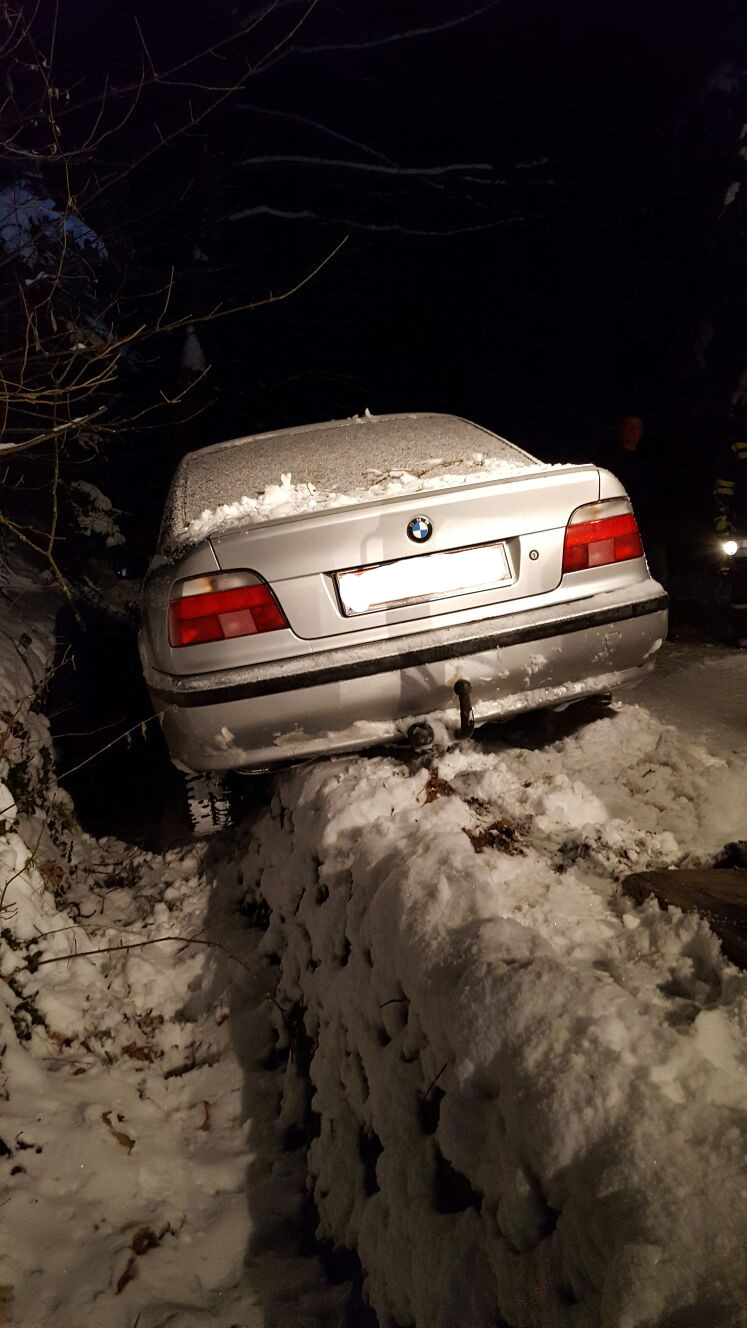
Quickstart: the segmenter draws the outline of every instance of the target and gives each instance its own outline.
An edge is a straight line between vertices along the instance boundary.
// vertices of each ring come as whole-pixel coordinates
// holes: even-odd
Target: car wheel
[[[227,780],[219,772],[184,774],[188,815],[193,833],[196,837],[205,837],[216,833],[230,826],[233,821],[230,795]]]

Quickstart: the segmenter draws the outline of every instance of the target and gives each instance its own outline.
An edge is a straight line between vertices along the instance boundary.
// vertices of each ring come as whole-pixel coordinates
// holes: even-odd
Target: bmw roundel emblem
[[[407,526],[407,534],[410,539],[417,543],[424,543],[431,537],[433,530],[432,524],[430,520],[427,516],[420,515],[412,519]]]

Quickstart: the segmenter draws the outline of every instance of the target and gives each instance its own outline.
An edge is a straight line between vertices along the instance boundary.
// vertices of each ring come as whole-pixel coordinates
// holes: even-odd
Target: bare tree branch
[[[494,166],[490,163],[449,163],[431,166],[417,167],[409,167],[381,162],[367,162],[319,157],[299,154],[265,154],[245,158],[237,164],[244,166],[252,166],[272,164],[292,164],[367,172],[400,176],[436,177],[461,173],[467,171],[493,172]],[[491,183],[487,180],[479,182]]]
[[[229,214],[229,220],[236,221],[252,217],[265,215],[290,220],[312,220],[322,225],[335,225],[365,232],[398,233],[405,235],[426,237],[445,237],[485,231],[492,228],[525,220],[527,214],[500,217],[492,221],[456,227],[446,227],[442,229],[412,227],[399,223],[379,223],[371,221],[360,221],[347,217],[324,215],[309,208],[301,209],[285,209],[267,204],[260,204]]]
[[[315,45],[305,46],[293,45],[282,50],[272,59],[272,52],[256,66],[254,72],[261,73],[277,64],[279,60],[294,55],[308,55],[329,52],[366,50],[432,35],[455,28],[471,21],[496,7],[502,0],[491,0],[486,4],[466,14],[457,15],[452,19],[418,28],[409,29],[362,41],[319,43]]]

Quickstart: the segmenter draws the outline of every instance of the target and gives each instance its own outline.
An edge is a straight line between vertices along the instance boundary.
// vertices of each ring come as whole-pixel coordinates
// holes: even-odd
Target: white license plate
[[[337,574],[336,581],[344,613],[348,616],[441,598],[459,593],[470,593],[488,589],[511,581],[512,577],[504,544],[498,543],[475,546],[445,553],[424,554],[386,564],[375,565]]]

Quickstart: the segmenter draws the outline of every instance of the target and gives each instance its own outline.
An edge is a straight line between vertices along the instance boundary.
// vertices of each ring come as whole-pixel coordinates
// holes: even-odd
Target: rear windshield
[[[245,511],[247,520],[266,520],[304,510],[316,510],[383,495],[389,481],[397,492],[444,486],[444,476],[482,475],[526,470],[541,463],[520,448],[468,421],[445,415],[414,415],[410,416],[364,417],[237,439],[186,455],[175,474],[161,538],[166,544],[189,535],[199,539],[229,519],[234,508]],[[282,503],[265,501],[275,493],[294,500],[289,511],[281,510]]]

